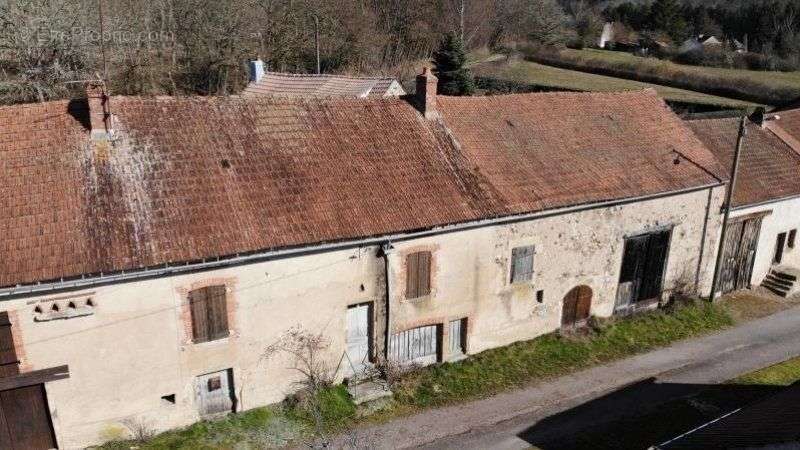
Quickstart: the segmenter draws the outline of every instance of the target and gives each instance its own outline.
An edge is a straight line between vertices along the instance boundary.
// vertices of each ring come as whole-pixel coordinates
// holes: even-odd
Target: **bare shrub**
[[[143,443],[148,441],[154,437],[156,433],[150,422],[141,418],[131,417],[121,421],[122,425],[127,428],[133,440],[139,443]]]

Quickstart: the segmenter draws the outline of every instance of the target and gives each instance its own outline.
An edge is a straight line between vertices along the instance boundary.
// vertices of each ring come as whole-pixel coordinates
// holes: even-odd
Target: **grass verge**
[[[595,321],[585,334],[565,337],[555,333],[505,347],[485,351],[466,360],[421,368],[406,375],[394,386],[395,397],[385,410],[364,419],[357,419],[357,411],[343,386],[336,386],[321,393],[318,404],[329,433],[357,424],[359,420],[381,421],[423,409],[485,397],[498,392],[550,379],[592,366],[661,347],[679,340],[707,334],[733,325],[734,321],[725,307],[699,302],[622,319],[604,319]],[[216,421],[205,421],[180,430],[170,431],[137,443],[125,442],[109,443],[102,447],[109,450],[128,449],[135,446],[141,449],[170,449],[255,448],[274,447],[310,438],[313,428],[313,417],[297,403],[286,402],[281,406],[259,408]]]
[[[739,377],[731,381],[731,383],[740,384],[760,385],[783,386],[788,386],[800,380],[800,358],[794,358],[772,366],[767,367]]]

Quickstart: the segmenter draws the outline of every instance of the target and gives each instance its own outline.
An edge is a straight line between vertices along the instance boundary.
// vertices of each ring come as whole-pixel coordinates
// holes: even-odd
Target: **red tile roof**
[[[395,79],[386,77],[357,77],[340,75],[320,74],[293,74],[268,72],[257,82],[251,82],[242,93],[246,96],[255,95],[264,95],[294,97],[336,97],[359,98],[373,98],[396,97],[406,94],[402,87]]]
[[[779,118],[778,120],[767,120],[768,127],[791,147],[800,155],[800,109],[793,109],[780,112],[776,114]]]
[[[733,197],[733,207],[740,207],[800,195],[800,155],[794,153],[790,147],[770,131],[748,122],[747,131],[740,159],[740,169]],[[687,122],[697,135],[724,165],[730,171],[732,164],[738,134],[739,118],[692,120]]]
[[[444,119],[467,156],[491,182],[511,211],[516,212],[545,209],[612,199],[634,197],[688,188],[719,181],[709,171],[721,179],[726,178],[722,169],[711,154],[678,117],[674,115],[653,90],[639,92],[617,93],[560,93],[528,94],[476,97],[438,97],[439,106]]]
[[[383,235],[594,201],[631,197],[706,185],[716,179],[687,160],[675,166],[673,149],[715,171],[715,162],[682,123],[651,93],[619,94],[550,94],[468,99],[438,98],[449,130],[438,121],[427,121],[405,100],[311,100],[264,98],[112,98],[117,130],[113,145],[89,139],[85,101],[0,107],[0,188],[2,192],[0,286],[5,286],[236,255],[242,253]]]

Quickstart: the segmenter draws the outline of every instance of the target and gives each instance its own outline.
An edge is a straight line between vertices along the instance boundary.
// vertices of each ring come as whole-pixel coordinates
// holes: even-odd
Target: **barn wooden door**
[[[573,328],[583,325],[588,319],[590,315],[592,294],[592,290],[587,286],[583,285],[574,288],[567,293],[563,299],[562,320],[562,327],[567,328]]]
[[[762,217],[755,217],[730,223],[727,228],[723,250],[722,265],[720,269],[720,292],[725,293],[746,288],[750,285],[753,267],[761,225]]]
[[[4,387],[0,389],[0,449],[19,450],[36,450],[57,448],[49,412],[44,385],[40,382],[26,385],[25,374],[20,374],[19,362],[13,340],[12,325],[6,312],[0,312],[0,381]],[[36,378],[36,374],[29,374],[32,378]]]
[[[46,396],[43,384],[39,384],[0,392],[0,448],[14,450],[39,450],[56,448],[56,444],[52,429]]]

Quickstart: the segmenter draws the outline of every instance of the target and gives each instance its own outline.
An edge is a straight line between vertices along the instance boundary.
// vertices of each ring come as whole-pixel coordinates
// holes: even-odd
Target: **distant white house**
[[[723,41],[712,35],[704,35],[702,34],[688,39],[682,43],[679,49],[680,52],[683,53],[717,47],[723,46]]]
[[[295,74],[271,72],[266,71],[262,60],[250,61],[250,82],[243,92],[246,96],[259,95],[290,97],[333,97],[356,98],[375,98],[398,97],[407,93],[396,79],[389,77],[364,77],[324,74]]]

